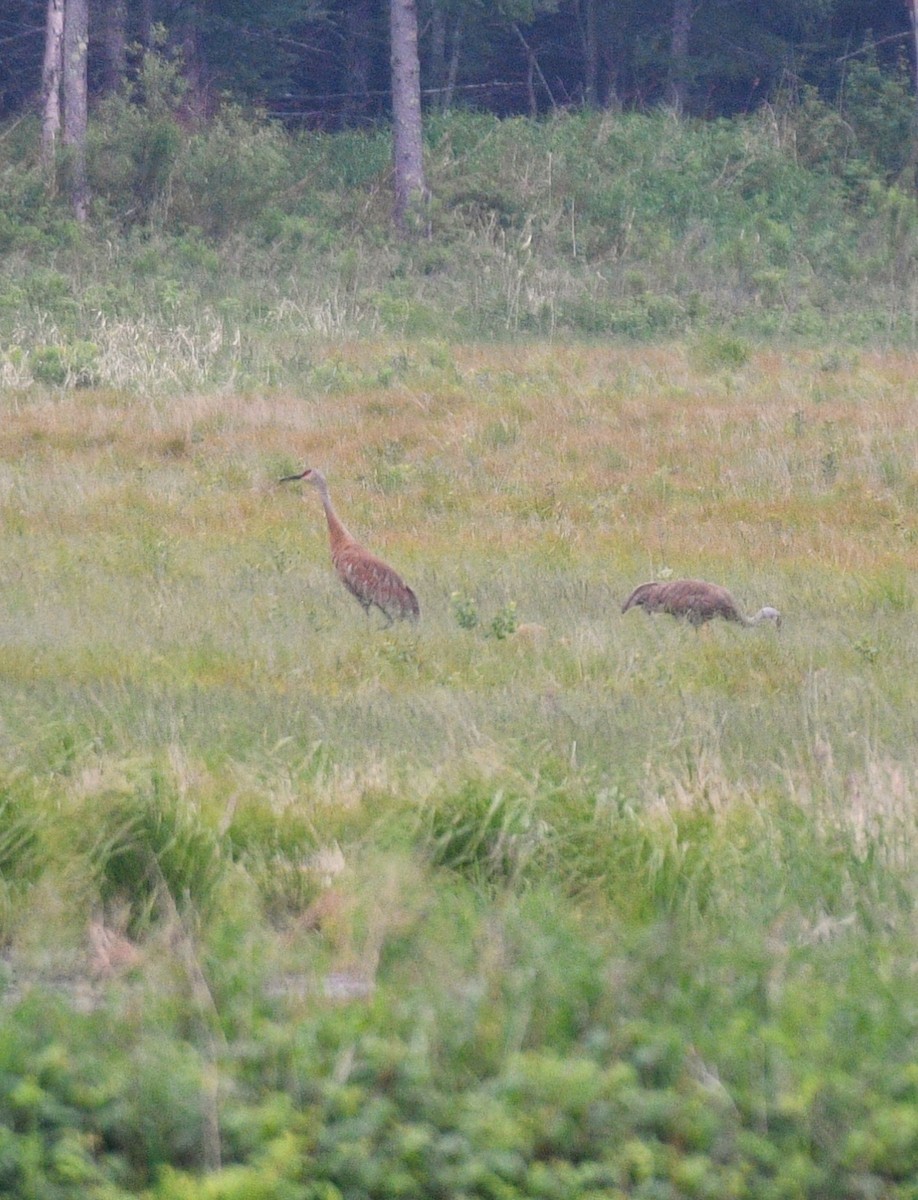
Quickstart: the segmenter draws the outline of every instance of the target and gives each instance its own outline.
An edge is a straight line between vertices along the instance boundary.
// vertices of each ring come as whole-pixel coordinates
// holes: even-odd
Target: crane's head
[[[777,628],[781,628],[782,620],[781,614],[776,608],[769,606],[762,607],[756,616],[756,621],[760,621],[765,620],[773,622]]]
[[[321,489],[325,484],[325,479],[321,472],[316,468],[306,467],[302,472],[290,475],[282,478],[277,482],[282,483],[300,480],[311,483]]]

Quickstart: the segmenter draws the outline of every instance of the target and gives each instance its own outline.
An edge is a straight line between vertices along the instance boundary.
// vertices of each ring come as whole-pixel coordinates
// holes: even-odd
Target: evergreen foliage
[[[907,5],[866,0],[787,0],[766,4],[750,0],[712,0],[702,5],[650,5],[640,0],[419,0],[421,80],[428,112],[460,107],[509,117],[588,106],[639,110],[671,101],[673,77],[681,79],[683,111],[708,118],[756,110],[789,83],[815,89],[823,99],[836,104],[847,89],[850,70],[860,62],[875,63],[891,80],[913,53]],[[159,47],[180,61],[191,91],[189,112],[206,112],[217,96],[263,107],[283,122],[314,128],[366,127],[391,115],[387,4],[360,0],[225,0],[217,5],[195,0],[126,0],[121,4],[98,0],[90,33],[90,92],[101,99],[120,76],[131,75],[142,55]],[[0,120],[29,111],[41,79],[45,0],[6,0],[0,15]],[[681,6],[688,23],[688,41],[677,62],[672,28]],[[114,63],[110,43],[121,38],[127,48]]]

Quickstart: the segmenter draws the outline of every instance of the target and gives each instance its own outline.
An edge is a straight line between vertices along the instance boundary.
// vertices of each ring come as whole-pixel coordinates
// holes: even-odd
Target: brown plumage
[[[336,515],[329,496],[328,486],[324,476],[318,469],[307,467],[304,471],[281,479],[281,483],[304,480],[317,488],[323,504],[327,521],[333,565],[340,580],[368,614],[372,606],[378,607],[390,624],[395,619],[417,620],[420,614],[418,601],[413,591],[391,567],[365,549],[347,530]]]
[[[644,583],[635,588],[622,607],[623,614],[633,607],[640,606],[648,613],[663,612],[687,620],[696,627],[716,617],[746,626],[753,626],[764,620],[769,620],[780,626],[781,616],[777,609],[765,606],[750,618],[743,613],[728,590],[722,586],[699,580],[682,579],[669,581]]]

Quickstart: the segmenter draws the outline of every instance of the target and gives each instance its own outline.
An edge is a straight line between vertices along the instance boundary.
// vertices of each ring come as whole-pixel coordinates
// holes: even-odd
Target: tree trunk
[[[408,232],[414,219],[420,218],[427,196],[422,153],[422,129],[416,0],[390,0],[390,26],[395,190],[394,217],[396,225],[402,232]]]
[[[535,88],[535,81],[537,77],[548,97],[553,111],[556,107],[553,94],[535,53],[525,38],[519,25],[515,21],[510,27],[520,42],[526,54],[528,63],[527,86],[531,116],[535,118],[538,114],[538,109]]]
[[[350,0],[346,6],[345,19],[344,90],[347,94],[342,109],[342,123],[346,125],[356,121],[366,120],[370,115],[369,93],[372,62],[371,50],[374,30],[372,11],[368,0]]]
[[[605,0],[578,0],[577,12],[583,55],[583,100],[588,107],[600,109],[617,106],[613,44],[613,10]]]
[[[103,0],[99,13],[99,42],[103,57],[103,88],[106,93],[115,93],[121,86],[125,75],[127,56],[127,0]]]
[[[430,74],[432,87],[436,98],[434,102],[437,111],[447,113],[451,108],[457,80],[462,36],[462,15],[457,16],[450,39],[448,16],[442,4],[435,4],[431,10],[430,23]]]
[[[140,0],[138,19],[138,36],[143,52],[152,49],[154,18],[153,0]]]
[[[64,0],[48,0],[47,8],[44,58],[42,76],[42,123],[41,146],[42,159],[47,169],[52,167],[61,130],[61,88],[63,63]]]
[[[445,89],[441,99],[441,107],[443,112],[447,112],[451,109],[458,76],[463,27],[461,14],[456,20],[453,33],[452,50],[450,57]]]
[[[433,3],[430,16],[430,36],[429,79],[435,99],[433,103],[437,111],[444,111],[443,98],[447,68],[446,56],[447,24],[446,13],[440,3]]]
[[[181,60],[182,77],[185,83],[184,105],[188,116],[195,122],[200,122],[204,117],[208,108],[207,90],[205,84],[205,72],[201,54],[199,34],[200,12],[198,0],[172,0],[172,21],[167,42],[168,49],[172,51],[178,50]],[[152,32],[155,39],[155,25]]]
[[[81,223],[87,221],[89,197],[86,162],[87,104],[88,0],[65,0],[64,9],[63,52],[63,144],[68,150],[68,162],[71,203],[76,220]]]
[[[671,105],[680,114],[684,111],[687,99],[688,57],[689,42],[692,20],[692,0],[673,0],[673,11],[671,37],[671,59],[668,98]]]
[[[597,25],[596,0],[583,0],[582,9],[582,30],[584,57],[584,98],[587,106],[593,108],[599,107],[599,43]]]

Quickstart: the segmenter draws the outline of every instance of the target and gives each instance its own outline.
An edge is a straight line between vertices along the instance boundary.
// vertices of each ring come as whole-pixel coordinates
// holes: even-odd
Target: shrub
[[[29,365],[32,376],[38,382],[54,386],[96,387],[100,381],[98,369],[98,347],[87,341],[77,341],[63,346],[38,346],[29,354]]]
[[[494,616],[488,626],[488,634],[500,642],[515,633],[518,626],[518,620],[515,602],[511,601],[498,611]]]
[[[226,105],[210,123],[187,141],[173,180],[169,209],[170,220],[181,228],[200,228],[208,237],[220,238],[251,225],[266,205],[276,203],[278,196],[292,181],[288,150],[283,132],[277,127],[246,115],[238,108]]]
[[[851,60],[848,67],[843,98],[843,114],[854,131],[860,156],[888,180],[896,179],[913,156],[916,134],[915,104],[912,86],[904,60],[896,74],[880,70],[874,46],[866,46],[863,56]]]
[[[176,63],[152,51],[144,55],[138,76],[127,85],[123,93],[110,97],[100,106],[98,120],[91,125],[89,160],[91,187],[97,203],[101,201],[124,225],[146,222],[166,205],[171,183],[185,139],[178,119],[185,92],[185,85]]]
[[[451,597],[451,605],[454,617],[459,627],[466,630],[474,629],[479,624],[479,618],[476,601],[473,597],[465,596],[458,592],[454,592]]]
[[[742,367],[749,360],[750,348],[746,342],[737,337],[721,333],[706,333],[695,345],[693,355],[700,365],[709,370],[725,367]]]

